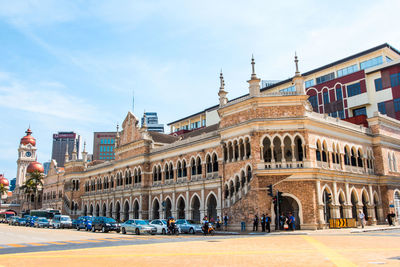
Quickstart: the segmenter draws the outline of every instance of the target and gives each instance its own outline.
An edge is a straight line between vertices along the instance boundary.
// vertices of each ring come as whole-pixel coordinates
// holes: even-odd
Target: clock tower
[[[18,149],[17,171],[16,182],[16,188],[17,188],[21,187],[24,183],[26,179],[27,168],[29,164],[36,161],[36,142],[35,138],[31,135],[32,131],[28,128],[26,132],[26,137],[25,135],[22,139],[21,137],[20,145]]]

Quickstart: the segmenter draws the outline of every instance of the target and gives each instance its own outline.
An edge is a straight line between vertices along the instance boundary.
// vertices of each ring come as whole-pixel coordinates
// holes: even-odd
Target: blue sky
[[[160,121],[165,124],[218,103],[219,69],[223,69],[229,99],[246,93],[248,89],[246,81],[250,76],[250,55],[255,54],[257,75],[263,79],[285,79],[294,75],[293,55],[295,50],[299,54],[301,71],[305,71],[386,42],[400,49],[398,11],[400,7],[400,1],[249,1],[110,1],[48,0],[16,1],[0,0],[0,141],[0,173],[4,173],[8,179],[16,176],[17,147],[29,123],[37,140],[38,159],[41,163],[51,158],[52,134],[58,131],[72,130],[82,135],[91,152],[94,131],[114,131],[117,122],[121,123],[131,106],[132,91],[135,90],[135,114],[140,117],[144,110],[158,112]]]

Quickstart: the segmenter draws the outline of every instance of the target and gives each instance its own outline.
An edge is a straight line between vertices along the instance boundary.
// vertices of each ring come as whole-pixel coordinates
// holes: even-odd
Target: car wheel
[[[104,226],[102,228],[102,233],[106,233],[106,230]]]
[[[137,227],[135,231],[136,235],[140,235],[140,231]]]
[[[162,229],[162,234],[165,235],[166,233],[165,229]]]
[[[95,227],[93,225],[91,229],[93,233],[94,231],[95,233]]]
[[[123,226],[122,230],[122,234],[126,234],[126,230]]]
[[[77,231],[80,231],[80,227],[78,225],[76,228]]]
[[[195,232],[193,228],[190,228],[189,230],[189,234],[195,234]]]
[[[85,231],[89,231],[88,227],[85,227]]]

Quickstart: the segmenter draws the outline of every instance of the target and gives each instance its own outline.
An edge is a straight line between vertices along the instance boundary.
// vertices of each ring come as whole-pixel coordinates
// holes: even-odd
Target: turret
[[[296,90],[296,93],[299,95],[305,95],[304,80],[304,78],[299,71],[297,54],[295,52],[295,58],[294,63],[295,61],[295,66],[296,70],[295,71],[295,75],[292,80]]]
[[[220,77],[220,86],[218,94],[219,96],[219,106],[221,107],[227,104],[228,100],[226,96],[228,94],[224,89],[225,84],[224,81],[222,70],[221,68]]]
[[[251,79],[247,81],[249,84],[249,95],[252,97],[261,95],[260,94],[260,83],[261,79],[257,78],[255,71],[255,63],[253,55],[251,63],[252,65],[252,70]]]

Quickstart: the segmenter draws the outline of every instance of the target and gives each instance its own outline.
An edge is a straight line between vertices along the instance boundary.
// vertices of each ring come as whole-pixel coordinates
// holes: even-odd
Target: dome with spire
[[[29,127],[25,133],[27,133],[25,134],[27,135],[22,138],[21,139],[20,144],[25,144],[23,145],[32,144],[30,145],[34,146],[36,145],[36,141],[34,137],[31,135],[32,133],[31,129]]]
[[[36,172],[44,173],[44,168],[42,164],[36,161],[33,161],[35,162],[31,162],[28,166],[27,169],[27,173],[31,173]]]
[[[9,183],[8,179],[7,179],[2,175],[0,173],[0,184],[2,184],[6,187],[10,186],[9,185]]]

